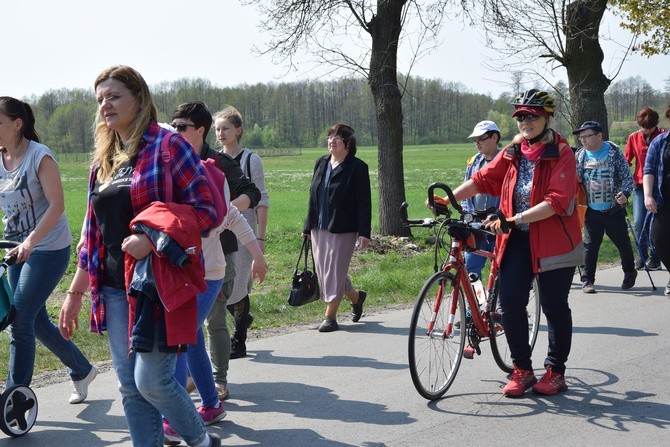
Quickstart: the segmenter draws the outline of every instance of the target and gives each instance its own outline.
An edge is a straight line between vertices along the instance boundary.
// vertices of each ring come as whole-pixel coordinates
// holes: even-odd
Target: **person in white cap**
[[[467,161],[467,165],[464,181],[468,181],[473,174],[481,169],[499,153],[499,142],[501,137],[499,128],[494,121],[486,120],[476,124],[473,131],[467,138],[472,139],[478,152]],[[466,199],[461,202],[462,207],[468,212],[473,214],[480,213],[499,206],[499,197],[495,197],[487,194],[477,194],[474,196]],[[467,251],[465,255],[466,266],[468,273],[476,273],[481,279],[481,272],[486,262],[486,258]],[[488,251],[493,251],[495,244],[495,238],[490,238],[483,243],[481,248]]]

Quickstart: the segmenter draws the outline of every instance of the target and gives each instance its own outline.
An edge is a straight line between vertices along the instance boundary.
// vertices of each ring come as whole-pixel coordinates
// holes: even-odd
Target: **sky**
[[[117,0],[111,2],[72,0],[7,0],[3,5],[2,30],[5,37],[3,50],[0,54],[0,94],[22,98],[62,88],[91,88],[96,77],[104,68],[119,64],[130,65],[139,71],[150,86],[183,78],[205,78],[221,88],[263,82],[289,82],[313,79],[334,79],[352,74],[341,70],[334,72],[327,66],[315,67],[302,61],[297,70],[291,71],[285,66],[274,64],[271,55],[260,55],[254,52],[254,45],[262,46],[270,37],[259,28],[260,17],[253,7],[241,5],[240,0],[178,0]],[[444,24],[437,50],[423,57],[412,69],[412,74],[419,77],[460,83],[471,91],[496,95],[510,90],[511,75],[488,68],[496,65],[496,54],[484,45],[483,40],[475,29],[456,20]],[[670,56],[655,56],[650,59],[633,55],[626,63],[617,80],[639,75],[655,88],[663,90],[665,79],[670,78]],[[605,42],[605,74],[611,76],[622,54],[620,47]],[[620,42],[625,42],[629,36],[611,21],[605,20],[601,30],[610,33]],[[399,70],[406,73],[411,51],[408,47],[400,47]]]

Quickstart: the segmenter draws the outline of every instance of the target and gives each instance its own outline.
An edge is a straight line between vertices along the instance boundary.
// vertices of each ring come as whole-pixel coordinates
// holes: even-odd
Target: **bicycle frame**
[[[481,311],[474,311],[474,309],[480,310],[480,306],[475,295],[469,279],[463,253],[464,242],[453,237],[449,253],[442,265],[441,270],[445,272],[454,271],[453,298],[451,307],[449,310],[449,319],[443,335],[444,338],[449,338],[453,331],[455,318],[457,310],[459,294],[462,288],[465,295],[465,300],[470,308],[474,326],[477,330],[477,334],[481,337],[488,337],[490,333],[488,319],[485,320]],[[478,255],[483,256],[491,260],[491,268],[487,285],[487,300],[484,315],[490,312],[490,299],[498,269],[494,252],[478,249],[471,253]],[[441,298],[442,294],[440,294],[440,298],[436,300],[432,317],[429,326],[429,334],[433,330],[437,313],[441,305]],[[436,250],[440,249],[436,245]]]

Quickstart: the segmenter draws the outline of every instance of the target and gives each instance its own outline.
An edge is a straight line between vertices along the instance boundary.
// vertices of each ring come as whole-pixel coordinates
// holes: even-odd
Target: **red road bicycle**
[[[482,228],[482,223],[474,221],[477,216],[465,212],[455,199],[451,190],[445,183],[434,183],[428,189],[428,201],[435,214],[434,218],[416,219],[407,219],[407,203],[401,204],[401,214],[404,224],[410,227],[433,228],[435,235],[435,258],[434,273],[427,279],[418,296],[411,318],[408,345],[409,367],[413,383],[420,395],[430,400],[442,397],[453,383],[463,358],[472,359],[481,353],[480,343],[489,339],[493,356],[498,366],[506,373],[512,373],[513,366],[503,328],[499,302],[498,267],[494,253],[479,248],[486,236],[493,234]],[[479,305],[465,266],[464,251],[472,252],[492,260],[486,289],[487,293],[485,304]],[[527,309],[529,320],[529,342],[532,350],[537,339],[540,317],[540,299],[536,277],[532,283]],[[436,189],[443,190],[449,199],[452,208],[459,213],[459,218],[452,218],[452,212],[448,206],[435,202],[434,193]],[[498,210],[498,217],[503,219],[503,229],[509,231],[503,217]],[[470,310],[471,316],[466,316],[466,309]],[[451,240],[449,244],[444,244],[447,237]],[[442,260],[438,269],[438,260]]]

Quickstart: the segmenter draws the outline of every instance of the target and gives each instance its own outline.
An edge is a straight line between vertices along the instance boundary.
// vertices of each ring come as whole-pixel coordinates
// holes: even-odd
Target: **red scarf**
[[[521,144],[521,151],[523,155],[527,157],[530,161],[535,162],[540,156],[545,149],[546,143],[542,142],[538,142],[531,145],[528,144],[527,140],[524,139]]]

